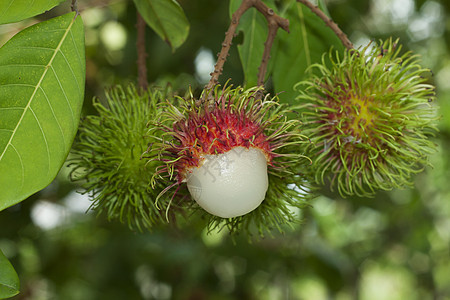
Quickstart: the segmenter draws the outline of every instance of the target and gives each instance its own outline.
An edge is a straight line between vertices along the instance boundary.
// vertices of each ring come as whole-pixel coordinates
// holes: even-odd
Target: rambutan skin
[[[304,207],[308,195],[298,193],[293,190],[287,191],[287,185],[302,185],[304,177],[302,173],[310,162],[304,155],[305,144],[310,142],[301,132],[301,123],[297,120],[288,120],[287,115],[291,112],[284,106],[279,104],[276,97],[267,96],[259,98],[261,89],[256,87],[248,89],[216,86],[214,90],[204,90],[202,99],[208,100],[201,104],[196,98],[172,100],[164,104],[165,112],[152,126],[151,132],[158,136],[157,131],[164,131],[160,142],[152,145],[152,150],[144,155],[151,160],[157,160],[166,164],[156,171],[153,182],[171,182],[165,190],[160,194],[159,199],[168,197],[172,199],[178,198],[178,193],[186,190],[185,183],[192,169],[202,166],[205,156],[222,154],[238,147],[259,149],[264,155],[268,166],[269,185],[266,196],[261,205],[249,214],[224,219],[210,214],[210,224],[214,227],[225,223],[232,232],[253,223],[258,227],[261,233],[266,231],[262,228],[279,227],[283,223],[291,223],[295,217],[287,206]],[[185,202],[194,203],[183,197]]]
[[[94,99],[94,107],[99,115],[90,115],[83,119],[69,159],[69,165],[72,171],[70,176],[72,180],[80,185],[91,196],[92,202],[91,209],[100,214],[106,214],[109,220],[118,220],[129,225],[130,229],[137,230],[151,229],[157,224],[165,220],[164,213],[156,207],[154,201],[163,188],[161,185],[149,186],[154,170],[158,166],[158,162],[149,163],[140,157],[147,148],[149,143],[156,142],[148,134],[148,118],[157,116],[159,112],[157,106],[165,97],[163,93],[158,90],[139,91],[131,84],[126,89],[119,86],[106,90],[106,103],[101,103],[98,99]]]
[[[245,91],[241,88],[233,89],[229,87],[221,91],[215,90],[215,99],[212,103],[198,106],[194,100],[181,106],[182,113],[176,106],[166,102],[167,110],[158,123],[159,128],[165,132],[164,139],[159,152],[161,160],[167,163],[171,176],[176,176],[179,183],[184,182],[186,178],[186,171],[191,167],[200,167],[204,155],[224,153],[236,147],[248,148],[253,147],[262,150],[266,157],[268,164],[277,169],[278,165],[274,158],[291,156],[284,154],[280,154],[278,150],[291,143],[304,144],[307,140],[305,136],[301,134],[299,129],[300,123],[295,120],[287,120],[286,116],[287,112],[277,102],[270,99],[257,99],[256,94],[259,89],[250,89]],[[294,156],[305,157],[301,154],[291,154]]]
[[[176,143],[173,143],[171,148],[166,149],[174,156],[181,156],[179,160],[175,163],[177,171],[177,176],[179,181],[185,181],[187,169],[194,167],[199,167],[205,155],[219,154],[227,152],[236,147],[240,146],[245,148],[254,147],[262,150],[270,163],[272,156],[270,146],[270,141],[264,133],[264,126],[261,122],[260,116],[256,111],[259,107],[253,107],[254,111],[238,110],[234,108],[232,104],[226,104],[226,97],[222,97],[219,104],[217,101],[212,107],[205,106],[204,110],[195,110],[190,112],[186,118],[174,122],[171,130],[176,138]],[[245,106],[249,104],[244,103]]]
[[[428,139],[436,132],[437,109],[432,103],[435,97],[434,88],[422,75],[430,71],[420,66],[416,56],[408,52],[400,56],[401,48],[396,42],[389,40],[369,49],[369,46],[359,50],[347,50],[342,57],[337,53],[334,58],[330,51],[331,66],[327,67],[325,62],[314,67],[320,72],[307,81],[298,83],[296,87],[299,93],[297,110],[302,113],[305,126],[305,133],[312,141],[307,153],[313,160],[312,168],[315,173],[315,180],[319,185],[329,181],[332,190],[336,188],[341,195],[371,196],[378,190],[387,190],[403,187],[412,184],[412,175],[421,171],[428,162],[428,155],[435,150],[435,144]]]

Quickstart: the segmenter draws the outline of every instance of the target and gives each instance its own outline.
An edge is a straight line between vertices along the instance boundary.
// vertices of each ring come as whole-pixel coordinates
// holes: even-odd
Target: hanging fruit
[[[305,135],[309,136],[312,142],[308,152],[313,161],[316,182],[323,184],[329,181],[332,188],[336,188],[342,196],[354,195],[363,196],[370,196],[377,190],[388,190],[412,184],[411,176],[422,170],[427,163],[427,156],[435,150],[435,144],[428,139],[436,130],[437,111],[432,102],[435,96],[434,87],[426,83],[427,79],[423,75],[430,71],[419,66],[417,57],[409,52],[400,55],[401,47],[397,42],[389,40],[372,47],[368,46],[360,50],[350,49],[346,51],[343,57],[330,55],[330,67],[324,62],[316,67],[320,75],[315,75],[308,81],[298,84],[299,92],[298,101],[304,103],[297,108],[303,113],[305,124]]]

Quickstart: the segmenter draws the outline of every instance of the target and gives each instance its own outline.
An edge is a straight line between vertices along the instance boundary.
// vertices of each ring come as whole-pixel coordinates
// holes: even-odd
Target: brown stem
[[[146,90],[148,89],[147,71],[146,60],[147,55],[146,50],[145,39],[145,35],[146,23],[138,11],[137,14],[137,21],[136,25],[137,29],[137,40],[136,44],[137,48],[137,54],[138,80],[138,84],[141,89]]]
[[[258,72],[258,86],[262,86],[264,85],[264,81],[267,70],[268,62],[269,61],[271,48],[273,44],[279,25],[274,23],[270,24],[269,22],[268,29],[268,34],[267,39],[264,45],[266,45],[265,46],[261,63]]]
[[[205,90],[210,90],[214,85],[218,83],[218,79],[223,70],[223,66],[229,53],[230,47],[241,17],[249,8],[254,7],[261,13],[263,14],[267,21],[269,30],[267,39],[265,43],[265,47],[261,64],[259,68],[258,77],[258,85],[264,85],[264,78],[267,70],[268,62],[270,55],[270,51],[278,29],[280,27],[289,33],[289,21],[275,14],[273,10],[260,0],[243,0],[239,8],[233,13],[231,23],[228,30],[225,35],[225,39],[222,44],[222,48],[218,56],[218,59],[214,71],[210,74],[211,78]]]
[[[206,90],[210,90],[214,85],[218,83],[218,79],[223,70],[223,66],[225,62],[229,52],[232,42],[234,36],[239,23],[241,17],[253,4],[254,0],[243,0],[239,8],[233,13],[228,31],[225,34],[225,39],[222,45],[221,50],[218,55],[218,59],[215,65],[214,71],[210,74],[211,78],[207,86],[206,85]]]
[[[258,86],[264,86],[264,80],[267,70],[268,62],[270,57],[270,53],[278,28],[282,27],[281,28],[289,33],[289,21],[281,17],[274,13],[273,9],[269,8],[266,4],[259,0],[254,2],[253,6],[260,12],[263,14],[267,21],[268,25],[268,35],[266,41],[262,59],[258,74]]]
[[[71,3],[71,10],[72,12],[76,12],[76,14],[78,14],[77,1],[78,0],[72,0]]]
[[[340,29],[336,23],[327,16],[326,16],[324,12],[320,10],[318,6],[313,5],[309,0],[296,0],[299,2],[305,5],[306,6],[315,14],[321,19],[322,19],[329,28],[331,28],[336,35],[341,41],[344,46],[349,50],[354,48],[353,44],[351,42],[348,38],[346,34]]]

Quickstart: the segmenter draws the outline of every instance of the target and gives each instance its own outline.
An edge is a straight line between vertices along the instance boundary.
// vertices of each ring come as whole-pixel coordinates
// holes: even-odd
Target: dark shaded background
[[[328,7],[331,15],[356,45],[366,44],[370,39],[399,37],[404,46],[420,54],[424,65],[433,70],[432,82],[436,83],[441,116],[440,131],[435,140],[441,150],[432,156],[433,167],[416,176],[414,188],[378,193],[374,199],[343,199],[327,190],[311,203],[312,207],[299,213],[303,223],[286,233],[249,244],[245,238],[232,242],[225,232],[208,235],[194,224],[178,230],[169,224],[150,233],[133,233],[124,225],[107,221],[85,212],[89,202],[73,190],[77,188],[67,180],[68,168],[63,168],[57,180],[44,190],[25,201],[0,213],[0,247],[15,267],[21,280],[21,293],[13,299],[269,299],[374,299],[450,299],[450,47],[450,1],[424,0],[329,0]],[[87,63],[87,84],[84,113],[92,113],[91,100],[94,95],[102,97],[104,87],[136,81],[135,24],[135,11],[132,1],[120,0],[78,1],[86,27]],[[204,74],[196,69],[196,56],[219,52],[228,24],[228,1],[218,0],[180,1],[191,24],[189,39],[175,53],[151,31],[147,31],[149,81],[164,87],[169,81],[175,89],[186,90],[190,84],[196,90],[204,85]],[[0,27],[0,44],[29,24],[68,12],[67,3],[35,19]],[[232,82],[239,85],[243,78],[237,51],[233,48],[221,80],[232,77]]]

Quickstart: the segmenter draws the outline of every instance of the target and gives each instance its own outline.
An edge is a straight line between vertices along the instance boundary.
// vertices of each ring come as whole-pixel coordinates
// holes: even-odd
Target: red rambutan
[[[164,163],[155,173],[154,181],[168,179],[173,181],[159,196],[164,194],[170,189],[177,186],[173,198],[182,184],[187,182],[187,187],[192,197],[200,206],[213,215],[223,218],[231,218],[244,215],[258,207],[264,200],[274,196],[274,191],[270,192],[269,173],[275,177],[298,176],[298,172],[295,168],[298,164],[299,158],[304,158],[300,147],[306,140],[300,133],[299,122],[295,120],[288,120],[286,116],[287,110],[267,95],[263,100],[256,97],[261,91],[257,88],[247,90],[226,88],[220,91],[217,87],[213,92],[213,101],[200,105],[193,99],[182,105],[180,109],[169,103],[167,111],[157,123],[157,128],[165,132],[160,137],[161,144],[152,146],[153,151],[149,151],[149,157]],[[286,149],[295,147],[295,152]],[[286,161],[293,162],[290,166]],[[287,180],[287,184],[293,180]]]

